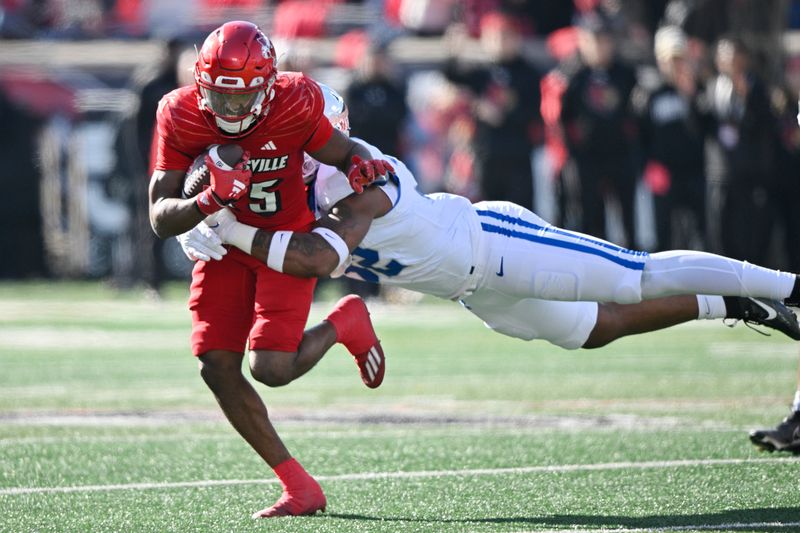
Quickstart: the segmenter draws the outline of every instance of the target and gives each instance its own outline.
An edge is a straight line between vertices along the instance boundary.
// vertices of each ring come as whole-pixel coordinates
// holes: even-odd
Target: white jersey
[[[553,226],[526,209],[508,202],[483,202],[473,205],[464,197],[440,193],[425,195],[418,192],[414,177],[403,163],[367,145],[374,158],[388,158],[396,169],[396,178],[381,187],[394,206],[385,216],[374,220],[360,246],[353,251],[351,263],[344,273],[349,277],[408,289],[450,299],[460,299],[463,305],[495,331],[526,340],[541,338],[566,348],[578,348],[584,344],[596,322],[598,302],[632,303],[641,300],[641,276],[648,254],[625,249],[605,241]],[[325,212],[342,199],[353,193],[345,175],[334,168],[322,165],[319,171],[314,191],[319,210]]]
[[[387,214],[373,221],[367,234],[358,247],[353,250],[350,264],[344,273],[348,277],[386,285],[393,285],[445,298],[457,298],[467,289],[475,269],[477,249],[475,244],[481,233],[478,218],[469,200],[463,197],[442,193],[423,195],[417,189],[417,182],[406,166],[395,158],[382,154],[378,149],[360,140],[375,157],[389,160],[397,173],[388,183],[379,186],[392,202],[393,207]],[[314,190],[318,209],[324,213],[340,200],[353,193],[345,175],[333,167],[322,165],[318,172]]]

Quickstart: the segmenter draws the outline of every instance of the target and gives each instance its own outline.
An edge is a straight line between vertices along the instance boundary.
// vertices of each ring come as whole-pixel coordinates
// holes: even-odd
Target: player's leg
[[[526,209],[506,202],[482,202],[476,205],[484,237],[490,241],[487,271],[503,262],[505,268],[496,270],[504,276],[487,276],[484,283],[509,295],[553,300],[633,303],[646,299],[684,294],[708,294],[754,297],[800,303],[800,284],[795,274],[781,272],[705,252],[675,251],[650,254],[629,250],[590,236],[554,227]]]
[[[750,441],[761,449],[767,451],[785,451],[800,455],[800,365],[799,363],[797,374],[797,387],[789,415],[779,424],[775,428],[769,429],[757,429],[750,432]]]
[[[599,304],[596,324],[587,339],[582,345],[583,348],[598,348],[606,345],[615,340],[626,336],[660,330],[683,323],[698,319],[698,302],[696,296],[675,296],[645,301],[635,304]]]
[[[212,350],[198,356],[201,376],[214,395],[221,409],[230,423],[272,469],[292,457],[291,456],[269,420],[267,409],[260,397],[242,373],[241,368],[243,353],[239,353],[221,350]]]
[[[541,339],[566,349],[597,348],[625,336],[663,329],[682,323],[700,319],[719,319],[729,317],[720,296],[676,296],[645,301],[635,304],[599,304],[592,302],[563,302],[525,298],[521,299],[489,289],[484,288],[462,300],[462,305],[483,320],[488,327],[502,334],[526,340]]]
[[[788,300],[795,301],[800,295],[798,291],[798,276],[794,274],[770,269],[710,253],[684,250],[677,250],[650,254],[645,260],[641,281],[642,297],[646,299],[681,294],[716,294],[726,296],[756,297],[777,300]]]
[[[283,506],[269,516],[312,513],[325,507],[325,497],[317,483],[289,453],[270,421],[266,407],[260,397],[242,374],[241,367],[245,345],[253,318],[256,276],[247,265],[247,255],[231,253],[220,261],[198,262],[194,268],[190,302],[193,323],[192,342],[193,353],[199,358],[201,376],[212,391],[225,415],[233,426],[274,471],[284,487],[291,487],[291,491],[284,490],[284,496],[295,494],[304,497],[299,501],[304,505]]]
[[[692,320],[735,319],[777,330],[795,340],[800,340],[800,326],[794,313],[778,301],[736,297],[723,297],[712,295],[680,295],[647,300],[634,304],[600,304],[597,323],[583,348],[591,348],[601,347],[612,341],[625,336],[659,330]]]
[[[288,384],[309,371],[336,342],[336,334],[334,328],[329,324],[325,322],[305,331],[297,351],[291,352],[268,350],[251,350],[249,354],[249,363],[251,375],[259,382],[270,387],[280,387]]]
[[[253,377],[264,384],[274,387],[286,385],[309,371],[336,342],[341,343],[348,349],[355,359],[363,381],[369,388],[376,388],[381,384],[385,370],[385,357],[374,330],[367,308],[362,299],[355,295],[348,295],[341,299],[325,319],[318,325],[303,331],[307,320],[316,280],[299,278],[276,272],[261,265],[257,270],[255,316],[250,338],[250,367]]]

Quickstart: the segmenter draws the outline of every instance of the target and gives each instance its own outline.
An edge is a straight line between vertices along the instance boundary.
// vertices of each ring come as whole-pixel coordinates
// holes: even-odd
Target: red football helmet
[[[194,72],[199,95],[199,106],[209,124],[217,126],[226,136],[235,137],[242,136],[253,126],[265,118],[269,109],[269,103],[274,95],[273,85],[277,75],[275,50],[270,40],[255,24],[242,21],[233,21],[224,24],[209,34],[199,52]]]

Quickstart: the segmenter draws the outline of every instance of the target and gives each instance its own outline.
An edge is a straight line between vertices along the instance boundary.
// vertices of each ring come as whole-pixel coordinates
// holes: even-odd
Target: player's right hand
[[[201,261],[220,260],[227,253],[227,249],[223,246],[220,237],[204,222],[200,222],[198,225],[185,233],[175,236],[180,244],[183,251],[188,258],[193,261]]]
[[[198,194],[197,205],[204,214],[210,215],[224,207],[232,204],[244,195],[249,188],[252,172],[247,166],[249,159],[249,153],[245,151],[240,161],[232,168],[222,161],[213,159],[210,154],[206,155],[205,160],[210,176],[210,186]]]

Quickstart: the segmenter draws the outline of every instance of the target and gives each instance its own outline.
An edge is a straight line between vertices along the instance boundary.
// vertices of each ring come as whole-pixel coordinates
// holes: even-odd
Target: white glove
[[[222,245],[222,240],[205,222],[201,222],[190,230],[176,237],[182,249],[188,258],[193,261],[201,261],[220,260],[227,253],[227,249]]]

